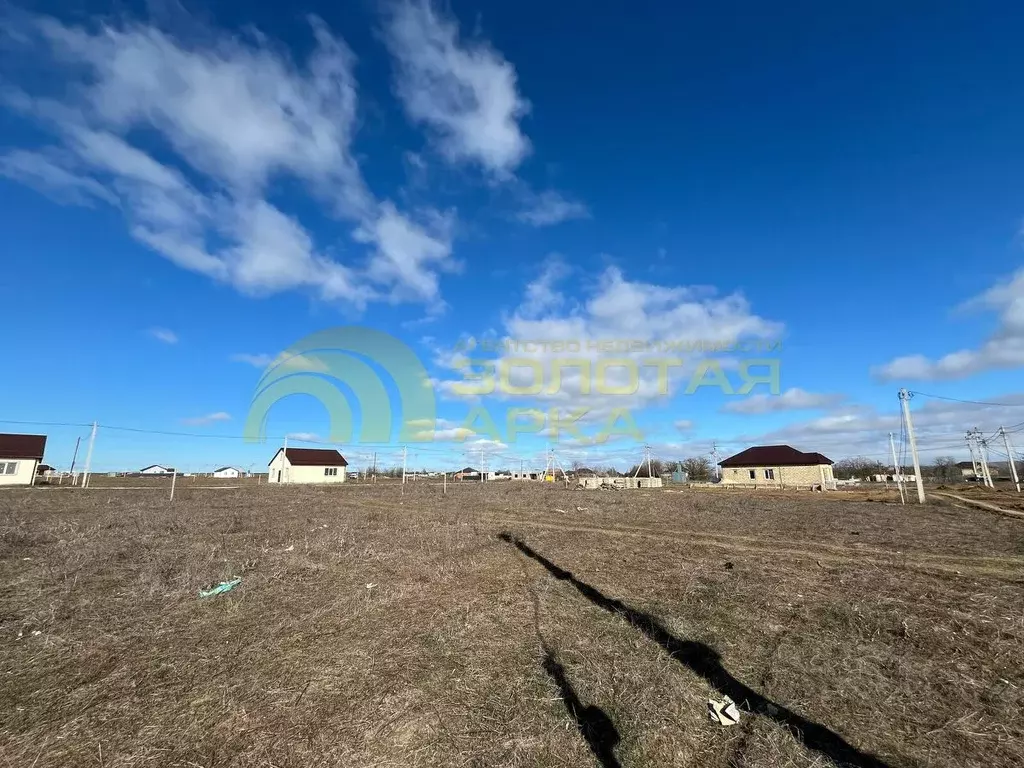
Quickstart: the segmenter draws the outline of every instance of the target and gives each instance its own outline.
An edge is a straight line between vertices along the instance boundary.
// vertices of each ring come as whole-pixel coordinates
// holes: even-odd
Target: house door
[[[282,475],[281,470],[278,470],[277,473],[277,482],[280,483]]]

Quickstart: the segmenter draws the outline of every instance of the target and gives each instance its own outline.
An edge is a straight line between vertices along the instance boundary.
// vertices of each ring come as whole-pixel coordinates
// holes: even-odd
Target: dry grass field
[[[687,491],[578,492],[536,485],[467,484],[448,488],[422,483],[400,485],[207,489],[181,484],[173,506],[160,490],[38,488],[0,491],[0,764],[12,766],[352,766],[524,766],[909,766],[1009,768],[1024,765],[1024,521],[951,505],[903,506],[834,494],[760,494]],[[743,711],[733,727],[710,722],[706,703],[727,694]],[[243,578],[236,590],[200,600],[198,589],[232,577]]]

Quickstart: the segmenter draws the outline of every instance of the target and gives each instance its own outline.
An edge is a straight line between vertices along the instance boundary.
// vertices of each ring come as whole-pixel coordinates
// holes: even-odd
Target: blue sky
[[[586,407],[590,435],[613,408],[627,407],[656,454],[673,458],[776,441],[838,457],[861,454],[885,459],[888,431],[900,432],[897,387],[992,405],[914,397],[925,456],[964,455],[962,432],[1024,423],[1024,277],[1020,233],[1024,209],[1024,53],[1019,46],[1024,10],[1010,3],[885,3],[714,4],[653,11],[613,3],[583,16],[569,5],[367,2],[355,4],[145,4],[109,16],[87,3],[35,4],[33,12],[8,8],[1,55],[0,192],[5,230],[3,304],[26,332],[7,339],[3,419],[103,425],[93,461],[103,470],[161,462],[198,470],[217,464],[263,465],[274,450],[238,440],[262,367],[304,335],[336,325],[361,324],[391,333],[416,350],[435,382],[438,401],[437,441],[411,449],[416,465],[455,467],[484,460],[491,466],[531,463],[552,440],[565,461],[628,464],[640,457],[639,440],[622,438],[602,444],[545,434],[511,440],[464,427],[472,403],[453,393],[460,338],[780,341],[780,395],[684,394],[693,355],[661,396],[648,376],[633,397],[487,397],[481,402],[503,426],[507,408]],[[272,409],[267,433],[323,440],[329,432],[326,414],[311,398],[293,397]],[[82,427],[23,427],[50,434],[47,461],[66,466]],[[395,443],[340,446],[359,465],[375,450],[386,464],[401,452]],[[739,355],[718,355],[732,376]],[[547,377],[556,356],[539,356]]]

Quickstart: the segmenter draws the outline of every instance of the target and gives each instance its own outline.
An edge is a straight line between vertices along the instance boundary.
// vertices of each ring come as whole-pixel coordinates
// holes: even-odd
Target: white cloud
[[[428,126],[433,131],[439,150],[451,161],[473,161],[499,177],[507,177],[530,151],[530,142],[520,129],[519,120],[529,111],[529,104],[518,92],[515,68],[485,41],[468,42],[460,38],[457,20],[445,16],[426,0],[397,0],[387,5],[384,39],[397,64],[396,91],[411,121]]]
[[[360,242],[376,244],[376,253],[368,272],[370,278],[381,284],[396,283],[395,298],[410,298],[427,302],[435,301],[439,297],[437,270],[455,270],[458,265],[451,260],[451,234],[452,220],[450,216],[435,215],[430,223],[431,231],[400,214],[391,203],[384,203],[376,220],[359,228],[353,237]]]
[[[548,226],[574,219],[588,218],[590,214],[586,205],[581,202],[567,198],[557,191],[549,190],[538,194],[529,196],[525,202],[525,207],[517,214],[520,220],[537,227]]]
[[[570,274],[570,268],[559,254],[550,254],[546,260],[538,276],[527,284],[524,298],[517,311],[518,315],[525,318],[533,318],[561,307],[564,302],[564,296],[556,287],[558,282]]]
[[[3,95],[7,106],[40,121],[59,138],[56,146],[36,151],[17,149],[0,157],[0,172],[73,203],[88,204],[100,200],[123,208],[132,236],[178,265],[256,296],[298,288],[360,310],[371,300],[440,302],[436,273],[451,269],[451,214],[422,213],[427,225],[408,218],[387,201],[378,201],[367,188],[351,149],[357,122],[357,92],[351,51],[319,19],[310,20],[316,44],[302,67],[297,65],[260,35],[248,41],[211,32],[198,41],[182,41],[144,24],[105,25],[90,29],[68,26],[49,18],[35,18],[8,32],[11,43],[31,44],[50,54],[51,62],[70,83],[63,103],[10,90]],[[283,176],[295,179],[329,214],[353,222],[360,240],[373,248],[365,260],[343,264],[327,254],[298,219],[267,200],[267,185]],[[170,150],[161,163],[138,141],[146,135]]]
[[[280,365],[286,368],[292,368],[297,370],[326,372],[329,370],[329,366],[318,359],[303,354],[293,354],[286,356],[283,352],[275,356],[263,353],[258,354],[238,353],[231,355],[229,359],[233,362],[245,363],[254,367],[264,369],[274,365]]]
[[[694,426],[694,422],[690,420],[678,420],[674,422],[674,427],[678,430],[682,432],[687,432],[692,430]]]
[[[222,412],[217,412],[202,416],[182,419],[182,423],[193,426],[208,425],[214,423],[227,421],[231,419],[230,413]]]
[[[286,435],[287,439],[303,442],[322,442],[321,438],[316,433],[304,432],[291,432]]]
[[[66,159],[60,157],[52,159],[45,154],[18,150],[13,150],[0,158],[0,174],[31,187],[62,203],[87,206],[91,206],[98,200],[117,206],[117,198],[101,184],[92,178],[74,172],[65,166]]]
[[[725,412],[745,414],[761,414],[796,410],[813,409],[833,406],[843,400],[843,396],[839,394],[831,394],[811,393],[799,388],[791,388],[778,395],[761,393],[738,399],[734,399],[724,405],[721,410]]]
[[[245,363],[257,368],[266,368],[270,363],[274,361],[275,357],[264,353],[257,354],[241,353],[231,354],[230,361]]]
[[[151,328],[148,333],[154,338],[164,343],[173,345],[179,343],[179,337],[173,331],[163,328]]]
[[[510,384],[524,388],[534,383],[535,374],[521,362],[526,357],[539,362],[544,389],[537,395],[515,396],[501,390],[488,397],[515,401],[516,405],[547,408],[558,407],[562,418],[581,409],[586,409],[578,424],[606,426],[614,411],[628,408],[634,413],[649,406],[667,403],[694,369],[700,354],[640,350],[610,353],[591,346],[591,342],[727,342],[741,340],[772,340],[781,333],[782,325],[753,314],[748,302],[740,293],[721,296],[707,287],[657,285],[629,279],[620,269],[611,266],[589,283],[582,283],[584,298],[572,302],[559,288],[559,283],[568,273],[557,260],[551,262],[527,285],[521,306],[504,319],[503,340],[511,346],[498,355],[498,366],[508,366]],[[639,374],[635,393],[621,395],[586,392],[585,384],[593,382],[596,360],[614,357],[636,360]],[[464,378],[441,379],[435,382],[436,391],[445,398],[471,401],[456,389]],[[437,355],[435,365],[455,369],[468,357],[487,357],[476,352]],[[641,366],[640,362],[685,357],[683,365],[668,369],[667,378],[653,366]],[[625,368],[608,368],[606,382],[615,387],[630,383]],[[537,342],[579,342],[579,352],[544,350]],[[584,359],[592,369],[585,381],[579,367],[558,365],[570,359]],[[534,342],[533,351],[515,351],[514,343]],[[556,366],[559,388],[552,393]],[[518,359],[517,367],[510,367],[511,360]],[[629,425],[619,421],[615,426],[623,428]]]
[[[1018,368],[1024,366],[1024,269],[1020,269],[1016,273],[965,304],[963,308],[993,312],[999,316],[999,323],[995,332],[977,348],[959,350],[934,360],[919,354],[900,357],[872,370],[874,376],[884,381],[903,380],[949,380],[960,379],[989,370]]]
[[[766,433],[753,433],[735,436],[737,450],[756,444],[788,443],[801,450],[821,452],[833,459],[858,455],[866,455],[889,463],[888,433],[893,432],[899,446],[901,431],[901,418],[898,403],[894,395],[892,408],[881,410],[871,406],[856,404],[843,406],[821,417],[794,423]],[[991,401],[1002,405],[944,401],[913,398],[911,405],[911,413],[922,462],[927,462],[942,454],[966,458],[968,453],[964,434],[975,426],[987,433],[992,433],[1001,425],[1009,427],[1024,420],[1024,393],[1011,393],[991,397]],[[1002,451],[998,440],[992,444]],[[905,464],[909,464],[909,448]]]

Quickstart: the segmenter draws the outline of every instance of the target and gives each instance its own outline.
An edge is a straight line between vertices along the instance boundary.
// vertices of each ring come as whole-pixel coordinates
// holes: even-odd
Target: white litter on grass
[[[286,548],[284,551],[287,552],[293,551],[295,547],[294,544]]]
[[[556,508],[553,511],[564,514],[566,513],[565,510],[564,510]]]
[[[375,583],[370,583],[366,584],[366,590],[370,590],[377,586]]]
[[[729,696],[724,696],[720,702],[713,699],[708,699],[708,704],[709,716],[712,721],[723,726],[729,726],[737,724],[740,718],[740,714],[733,701]]]

